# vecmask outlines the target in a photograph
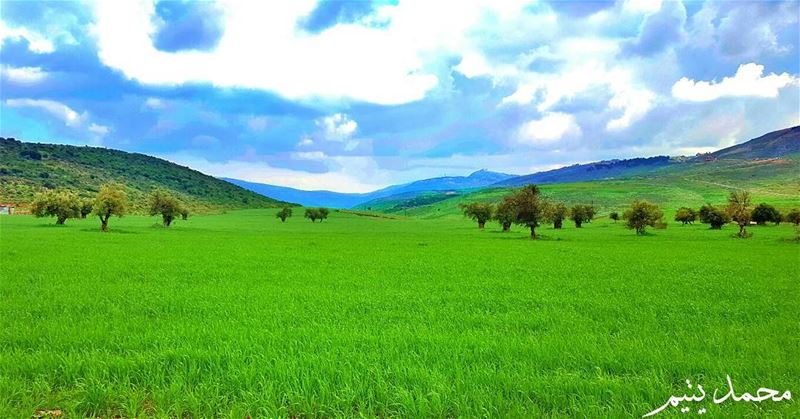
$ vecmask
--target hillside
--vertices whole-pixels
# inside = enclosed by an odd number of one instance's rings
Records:
[[[791,128],[775,131],[749,141],[710,153],[711,156],[718,159],[754,159],[775,158],[795,153],[800,153],[800,126],[796,126]]]
[[[515,177],[512,175],[484,170],[479,170],[467,176],[448,176],[421,180],[405,184],[390,186],[386,188],[367,193],[342,193],[322,190],[314,191],[307,191],[291,188],[227,178],[222,179],[257,193],[285,201],[294,202],[307,206],[324,206],[338,208],[351,208],[357,206],[361,207],[365,203],[391,196],[406,198],[413,198],[417,195],[432,191],[456,191],[484,187]]]
[[[585,164],[579,164],[552,170],[527,175],[519,176],[498,182],[493,186],[521,186],[533,183],[538,184],[572,182],[617,178],[630,176],[666,166],[670,164],[670,158],[666,156],[655,156],[657,157],[602,161]]]
[[[199,212],[228,208],[250,208],[278,206],[281,202],[252,192],[186,167],[146,155],[102,148],[20,142],[13,139],[0,138],[0,201],[24,204],[29,203],[34,194],[46,188],[66,188],[74,190],[84,196],[89,196],[96,192],[101,184],[112,181],[124,183],[128,188],[131,201],[137,204],[136,209],[141,210],[144,196],[154,188],[164,188],[179,196],[192,211]]]

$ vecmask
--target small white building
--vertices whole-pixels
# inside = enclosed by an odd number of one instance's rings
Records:
[[[15,205],[12,203],[0,203],[0,215],[12,215],[14,212]]]

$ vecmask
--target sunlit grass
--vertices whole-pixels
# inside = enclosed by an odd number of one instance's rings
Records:
[[[494,223],[481,232],[471,221],[456,218],[436,220],[388,219],[332,212],[330,220],[314,224],[297,216],[282,224],[270,209],[191,218],[165,230],[155,218],[133,216],[111,220],[111,234],[100,233],[97,219],[71,220],[58,228],[49,220],[22,216],[0,217],[0,417],[29,417],[37,409],[63,409],[68,416],[319,416],[459,416],[530,417],[553,416],[602,417],[640,416],[665,402],[671,394],[683,394],[687,377],[710,388],[723,387],[727,373],[742,391],[768,387],[800,393],[800,250],[792,225],[754,227],[752,239],[735,239],[733,226],[715,232],[703,226],[671,226],[640,238],[621,224],[599,219],[583,228],[541,229],[543,240],[531,241],[525,228],[503,234]],[[792,402],[705,404],[711,415],[799,417],[800,404]]]

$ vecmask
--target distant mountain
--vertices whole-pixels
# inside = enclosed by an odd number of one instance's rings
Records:
[[[631,176],[640,173],[648,172],[654,169],[670,165],[670,158],[666,156],[655,156],[657,157],[602,161],[585,164],[578,164],[562,168],[511,178],[498,182],[492,185],[501,187],[514,186],[520,186],[531,184],[561,183],[608,179]]]
[[[116,181],[126,185],[129,197],[135,209],[140,211],[144,209],[147,194],[156,187],[166,189],[177,195],[193,212],[226,208],[241,208],[274,207],[285,203],[252,192],[186,167],[146,155],[96,147],[83,147],[64,145],[30,143],[0,137],[0,200],[20,204],[29,203],[35,194],[45,189],[64,188],[75,190],[79,195],[90,196],[105,182]]]
[[[228,178],[221,178],[224,180],[254,192],[278,199],[297,203],[307,206],[321,206],[337,208],[351,208],[375,199],[396,195],[412,196],[418,193],[430,191],[464,190],[485,187],[500,181],[513,178],[513,175],[483,170],[479,170],[467,176],[454,176],[431,178],[400,185],[395,185],[368,193],[342,193],[322,190],[308,191],[279,186],[249,182],[241,180]]]
[[[784,156],[788,154],[800,153],[800,125],[795,127],[783,129],[769,133],[741,144],[736,145],[708,154],[717,159],[754,159],[775,158]]]

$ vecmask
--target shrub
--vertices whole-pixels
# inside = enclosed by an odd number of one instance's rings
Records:
[[[772,206],[764,203],[761,203],[752,210],[751,216],[752,220],[756,222],[757,224],[762,225],[766,224],[768,222],[772,222],[776,224],[780,224],[781,220],[781,215],[779,211]]]
[[[549,204],[547,216],[548,220],[553,223],[554,229],[562,229],[563,220],[568,216],[568,210],[564,203],[558,202],[550,205]]]
[[[291,217],[292,215],[292,208],[288,206],[286,206],[276,213],[276,217],[280,219],[282,221],[280,222],[285,222],[287,218]]]
[[[675,221],[680,222],[685,225],[688,224],[692,224],[697,218],[697,213],[691,208],[686,207],[682,207],[677,210],[675,217]]]
[[[700,222],[705,224],[709,224],[711,229],[715,229],[719,230],[724,225],[731,221],[726,211],[718,207],[713,206],[709,204],[706,204],[699,209],[698,213]]]
[[[793,209],[787,213],[784,217],[784,219],[788,222],[793,224],[796,226],[800,226],[800,210],[796,209]]]
[[[594,207],[590,205],[583,205],[579,204],[572,207],[570,211],[570,217],[575,224],[576,228],[581,228],[583,223],[587,223],[591,221],[595,215],[596,211]]]
[[[156,190],[151,193],[149,200],[149,212],[151,216],[160,214],[162,217],[162,222],[165,227],[169,227],[175,218],[180,216],[184,219],[188,218],[188,212],[180,202],[175,197],[165,190]]]

